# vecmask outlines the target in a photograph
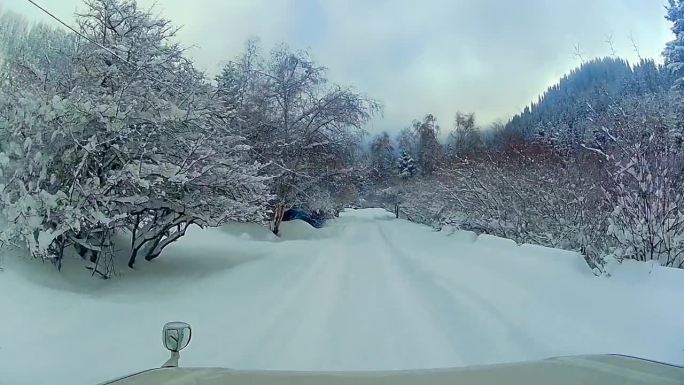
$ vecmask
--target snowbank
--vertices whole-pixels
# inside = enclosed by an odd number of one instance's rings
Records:
[[[221,227],[221,230],[227,234],[242,239],[246,240],[269,241],[274,241],[278,238],[266,227],[258,224],[250,223],[230,223]]]
[[[391,213],[384,209],[378,208],[371,208],[367,209],[358,210],[350,209],[345,209],[340,213],[340,217],[349,219],[354,220],[390,220],[395,218],[395,214]]]
[[[310,240],[324,238],[330,235],[326,228],[316,229],[308,223],[302,220],[294,220],[290,221],[282,222],[280,226],[280,236],[282,240]]]

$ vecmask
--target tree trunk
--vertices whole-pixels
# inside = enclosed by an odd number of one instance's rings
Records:
[[[153,256],[157,247],[163,239],[165,231],[164,232],[160,232],[152,241],[152,243],[150,247],[148,244],[146,251],[147,251],[145,255],[145,260],[149,261],[157,257]]]
[[[129,268],[133,268],[137,254],[138,249],[135,246],[137,235],[138,228],[140,223],[140,218],[141,214],[136,214],[135,219],[136,217],[132,232],[131,248],[132,250],[129,260],[128,265]]]
[[[279,235],[279,228],[283,218],[284,217],[285,207],[283,204],[278,204],[276,207],[272,228],[272,232],[276,235]]]
[[[174,233],[170,233],[170,228],[165,233],[166,235],[159,238],[155,243],[154,247],[149,250],[148,254],[145,258],[148,262],[159,257],[164,248],[170,244],[176,241],[186,234],[187,229],[195,222],[191,220],[184,223],[176,224],[176,230]]]
[[[137,234],[140,221],[141,214],[136,214],[136,219],[133,228],[132,232],[131,249],[131,254],[128,263],[128,267],[132,269],[134,265],[140,245],[137,247],[135,246],[137,239]]]
[[[133,269],[135,261],[137,256],[138,250],[138,248],[133,248],[128,263],[128,267],[132,269]]]

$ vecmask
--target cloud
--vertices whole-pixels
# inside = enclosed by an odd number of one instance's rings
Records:
[[[157,0],[158,12],[184,26],[179,37],[184,44],[197,46],[190,52],[200,66],[211,73],[217,72],[221,65],[241,52],[246,39],[259,35],[266,47],[282,41],[295,48],[308,48],[319,62],[330,69],[330,78],[338,82],[351,85],[385,103],[385,116],[372,122],[370,130],[397,130],[427,113],[436,114],[443,128],[449,127],[454,113],[459,110],[473,112],[485,123],[500,119],[505,120],[520,110],[563,74],[579,64],[579,59],[573,55],[573,46],[577,44],[586,58],[611,54],[605,39],[611,34],[618,54],[631,60],[637,60],[629,36],[638,43],[641,56],[657,58],[670,35],[664,16],[664,1],[640,0],[377,0]],[[76,0],[42,0],[41,4],[63,17],[67,18],[80,3]],[[8,7],[33,18],[43,17],[21,1],[12,0]],[[138,0],[143,5],[153,4],[153,0]]]

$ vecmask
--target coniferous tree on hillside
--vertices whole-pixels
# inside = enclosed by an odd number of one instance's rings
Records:
[[[603,58],[588,62],[564,77],[555,85],[549,88],[538,100],[512,119],[505,127],[506,132],[517,132],[519,136],[529,141],[542,141],[570,151],[581,150],[584,145],[594,147],[599,146],[602,134],[596,131],[592,120],[607,113],[609,106],[622,99],[666,92],[672,87],[672,74],[662,66],[658,65],[652,60],[643,60],[635,66],[622,59],[616,58]]]
[[[413,159],[407,152],[403,152],[398,162],[398,173],[401,178],[407,179],[415,175],[416,169],[415,163]]]
[[[669,0],[669,4],[667,7],[667,12],[666,19],[674,24],[671,29],[676,38],[667,44],[663,54],[667,69],[671,71],[676,80],[674,82],[673,87],[679,90],[684,89],[684,1],[680,0]]]

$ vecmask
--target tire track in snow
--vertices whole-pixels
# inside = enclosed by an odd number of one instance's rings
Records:
[[[272,326],[269,331],[262,339],[262,343],[270,345],[270,350],[266,355],[263,351],[255,353],[262,359],[276,363],[273,369],[303,368],[316,369],[325,366],[325,360],[327,348],[325,343],[331,330],[327,327],[330,315],[336,306],[336,296],[339,291],[340,280],[338,276],[345,259],[336,258],[332,256],[321,255],[320,249],[317,254],[311,258],[317,268],[302,278],[297,290],[293,291],[287,304],[287,309],[283,309],[273,320]]]
[[[266,367],[277,361],[278,353],[284,349],[283,332],[284,320],[290,319],[297,314],[294,310],[304,293],[311,289],[312,278],[318,275],[324,267],[324,260],[310,258],[303,256],[278,257],[283,264],[281,270],[284,278],[275,281],[267,282],[264,287],[256,290],[243,290],[248,294],[246,300],[250,303],[248,308],[238,309],[240,313],[252,316],[243,318],[249,324],[244,324],[239,327],[240,340],[245,342],[236,344],[242,347],[236,358],[235,367],[246,368],[259,368]],[[255,278],[254,283],[264,285]],[[253,293],[259,293],[256,297]]]
[[[468,285],[466,279],[462,282],[444,273],[443,270],[430,267],[423,257],[429,262],[437,261],[449,263],[451,269],[445,269],[452,273],[465,269],[469,270],[462,274],[483,277],[493,277],[488,280],[497,282],[499,286],[504,285],[512,292],[517,293],[519,300],[529,301],[533,299],[525,289],[508,283],[508,278],[498,270],[484,269],[470,262],[466,255],[459,255],[447,257],[439,255],[440,249],[432,250],[438,255],[422,256],[411,256],[407,254],[393,242],[387,234],[385,229],[381,227],[383,236],[393,250],[396,257],[397,265],[415,277],[414,282],[423,282],[425,297],[430,302],[435,313],[451,326],[446,328],[450,334],[456,331],[457,335],[450,335],[451,341],[460,345],[465,336],[467,344],[466,365],[494,362],[501,362],[511,357],[517,357],[521,360],[525,359],[530,352],[541,352],[542,357],[551,350],[548,345],[526,331],[528,325],[517,324],[514,318],[496,305],[501,303],[501,298],[490,299]],[[443,305],[447,306],[453,311],[445,313]],[[464,322],[465,329],[453,327]],[[536,355],[530,358],[540,358]],[[470,251],[467,249],[461,253]]]
[[[448,345],[449,349],[443,349],[444,354],[435,358],[436,367],[468,365],[474,362],[483,363],[492,353],[482,347],[492,345],[493,336],[480,331],[490,329],[491,323],[496,321],[499,315],[490,313],[485,305],[472,297],[461,293],[447,290],[436,281],[434,275],[428,273],[396,246],[380,226],[378,232],[387,245],[393,258],[394,266],[405,279],[406,286],[405,290],[413,295],[417,304],[421,309],[434,332],[440,334],[442,341]]]
[[[308,240],[310,255],[277,258],[280,268],[289,278],[267,285],[263,290],[268,300],[264,302],[262,295],[250,309],[260,314],[258,320],[246,327],[251,330],[248,347],[237,357],[237,367],[279,369],[326,370],[400,369],[456,366],[498,361],[498,357],[524,356],[529,350],[544,350],[535,340],[520,332],[495,306],[474,290],[432,271],[417,259],[406,254],[396,243],[408,242],[389,235],[380,220],[355,220],[353,225],[338,225],[340,239],[332,249],[329,242]]]
[[[339,322],[332,328],[344,331],[343,336],[350,340],[357,340],[354,344],[338,340],[335,344],[343,346],[339,358],[347,361],[349,365],[356,369],[370,369],[377,366],[368,363],[380,363],[382,368],[389,369],[430,366],[436,356],[442,357],[451,353],[450,348],[435,329],[430,318],[421,307],[420,301],[406,285],[407,278],[401,271],[396,269],[393,256],[385,241],[380,236],[377,225],[372,222],[360,221],[356,223],[358,235],[346,240],[345,244],[352,244],[345,256],[348,263],[346,290],[341,293],[343,306],[336,308],[333,318]],[[358,352],[355,359],[343,355],[354,351]],[[390,357],[386,352],[393,352]]]
[[[257,367],[275,369],[306,369],[310,370],[343,369],[404,369],[459,364],[452,359],[458,355],[441,331],[439,324],[423,304],[425,300],[411,283],[412,277],[396,267],[396,259],[376,224],[371,221],[357,221],[354,225],[343,228],[341,232],[342,242],[338,242],[335,249],[315,248],[304,260],[312,264],[305,272],[297,274],[297,284],[281,293],[285,298],[275,309],[265,309],[263,316],[268,318],[269,323],[249,326],[259,331],[251,343],[252,347],[244,352],[236,364],[242,368]],[[276,292],[278,288],[269,288],[267,292]]]
[[[400,363],[399,367],[413,367],[417,368],[450,366],[459,365],[463,363],[457,346],[450,341],[446,332],[445,325],[434,310],[434,304],[435,298],[430,297],[433,293],[426,292],[426,286],[430,284],[402,266],[399,259],[400,251],[395,249],[390,241],[384,233],[378,222],[371,222],[370,227],[375,239],[380,240],[377,244],[381,251],[380,256],[388,283],[388,291],[401,314],[407,333],[402,336],[405,353],[404,362]],[[395,321],[388,318],[385,322],[390,323]]]
[[[396,362],[398,354],[390,356],[381,356],[401,337],[388,332],[386,325],[388,320],[398,321],[397,312],[392,310],[393,297],[388,289],[388,281],[384,275],[385,268],[378,264],[376,245],[366,227],[359,222],[358,226],[344,226],[340,234],[346,241],[338,243],[334,249],[317,249],[313,257],[321,267],[315,275],[307,275],[305,284],[309,289],[301,292],[288,313],[283,313],[275,322],[281,330],[273,332],[281,341],[279,351],[270,354],[273,368],[278,369],[296,368],[314,370],[337,369],[370,369],[378,366],[389,368],[405,366]]]

